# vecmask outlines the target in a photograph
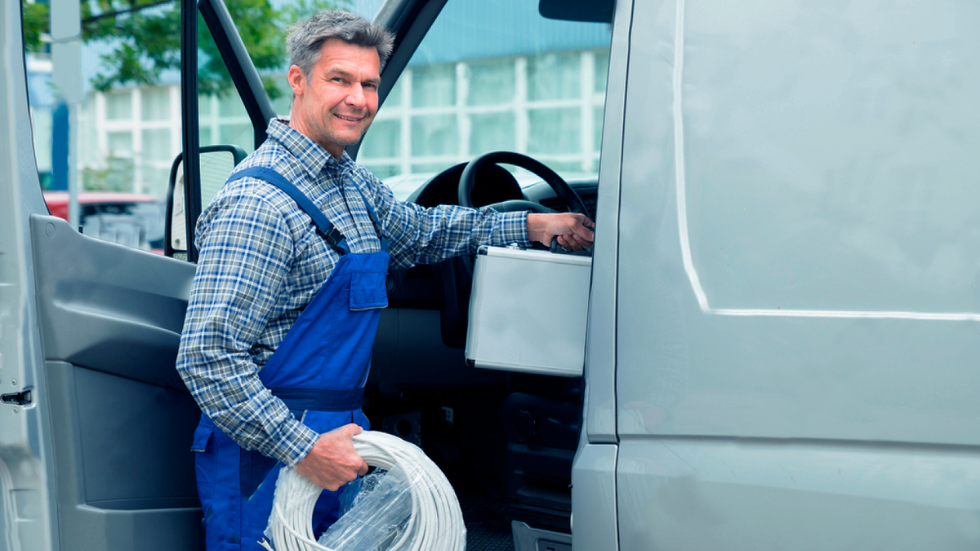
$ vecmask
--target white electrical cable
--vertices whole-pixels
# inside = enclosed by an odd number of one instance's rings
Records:
[[[388,474],[402,477],[410,490],[412,506],[407,525],[396,541],[386,548],[390,551],[462,551],[465,547],[465,527],[458,501],[452,487],[442,472],[418,447],[386,433],[367,431],[353,437],[354,448],[368,465],[388,470]],[[338,551],[319,544],[313,536],[312,517],[315,504],[322,490],[291,468],[284,468],[280,473],[276,489],[269,530],[276,551]]]

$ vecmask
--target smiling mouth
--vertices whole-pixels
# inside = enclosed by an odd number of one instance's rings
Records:
[[[363,119],[357,118],[347,117],[337,114],[334,115],[342,120],[352,122],[359,122]]]

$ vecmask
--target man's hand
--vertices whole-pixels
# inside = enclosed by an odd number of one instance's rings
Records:
[[[326,433],[321,434],[313,449],[295,466],[295,470],[318,486],[333,491],[360,475],[366,474],[368,470],[368,465],[356,452],[353,446],[352,436],[362,433],[362,428],[355,424],[349,424]]]
[[[573,213],[543,214],[538,213],[527,213],[527,232],[530,240],[540,242],[549,247],[553,238],[557,236],[559,245],[567,249],[580,250],[593,247],[594,233],[590,228],[594,228],[595,224],[585,215]]]

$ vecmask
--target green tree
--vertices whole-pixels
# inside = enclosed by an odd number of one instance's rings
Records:
[[[126,85],[152,85],[158,83],[161,71],[180,68],[180,4],[174,0],[81,0],[82,38],[85,43],[101,43],[110,50],[102,56],[104,71],[90,79],[94,88],[103,91]],[[269,0],[226,0],[227,7],[255,66],[261,71],[281,67],[286,63],[285,34],[290,26],[322,9],[343,9],[349,7],[351,0],[299,0],[280,9],[273,7]],[[203,93],[220,94],[230,88],[230,76],[203,22],[199,17],[199,88]],[[50,26],[49,3],[25,3],[23,7],[25,44],[28,52],[39,52],[45,47]],[[273,99],[281,93],[270,78],[263,78],[265,87]]]

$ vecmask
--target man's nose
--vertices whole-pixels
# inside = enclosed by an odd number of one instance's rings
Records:
[[[361,107],[366,104],[366,96],[362,85],[357,84],[352,86],[346,98],[346,102],[352,106]]]

